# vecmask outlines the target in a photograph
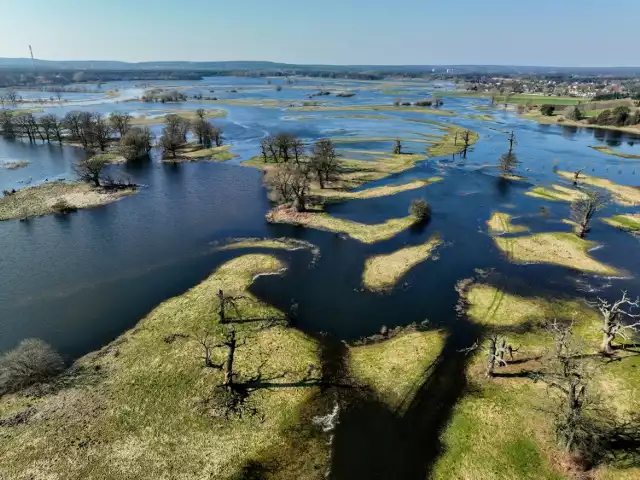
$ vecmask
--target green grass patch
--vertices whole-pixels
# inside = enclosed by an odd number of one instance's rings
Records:
[[[626,214],[622,215],[617,215],[610,218],[606,218],[602,219],[606,223],[615,227],[634,232],[640,231],[640,214]]]
[[[632,159],[640,159],[640,155],[636,154],[630,154],[622,152],[618,152],[607,146],[601,145],[597,146],[589,147],[600,152],[606,154],[623,158]]]

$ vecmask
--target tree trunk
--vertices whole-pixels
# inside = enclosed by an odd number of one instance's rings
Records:
[[[227,358],[224,365],[224,386],[230,387],[233,383],[233,367],[234,357],[236,346],[235,331],[231,331],[229,339],[226,343],[228,350]]]
[[[222,290],[219,290],[218,294],[219,304],[219,311],[218,309],[219,316],[219,320],[222,324],[226,323],[225,311],[225,307],[224,294]]]
[[[321,189],[324,189],[324,180],[322,176],[322,172],[318,172],[318,178],[319,184]]]

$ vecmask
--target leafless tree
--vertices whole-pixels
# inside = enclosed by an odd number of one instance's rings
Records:
[[[512,174],[515,169],[520,163],[515,153],[511,152],[506,153],[502,154],[499,160],[499,167],[503,175],[507,175]]]
[[[98,113],[92,113],[89,118],[89,123],[85,127],[85,131],[91,146],[97,146],[101,151],[105,151],[111,140],[113,131],[110,123],[106,120],[102,114]]]
[[[223,132],[221,128],[217,126],[212,126],[211,133],[213,142],[214,142],[216,147],[221,147],[223,144],[224,139],[223,134]]]
[[[486,345],[477,342],[469,348],[463,350],[463,352],[467,353],[478,350],[486,351],[487,353],[486,376],[490,378],[495,376],[495,369],[499,367],[503,367],[508,365],[508,361],[513,361],[513,353],[518,351],[518,349],[514,349],[508,342],[507,337],[501,337],[497,334],[491,334],[488,339]],[[505,359],[508,354],[509,360]]]
[[[305,146],[303,142],[298,138],[294,138],[292,146],[292,150],[295,162],[299,165],[300,161],[305,154]]]
[[[297,139],[294,135],[286,132],[282,132],[275,136],[275,146],[278,151],[278,157],[282,159],[286,163],[288,163],[293,153],[294,144],[296,143]]]
[[[269,171],[265,177],[265,183],[269,186],[271,199],[279,203],[288,203],[292,202],[298,211],[304,211],[306,208],[306,199],[309,187],[309,173],[306,167],[302,165],[288,164]]]
[[[464,142],[464,146],[462,151],[462,155],[465,160],[467,158],[467,154],[471,143],[471,132],[468,130],[466,130],[462,132],[462,139]]]
[[[22,341],[16,348],[0,356],[0,396],[4,394],[17,391],[36,383],[46,382],[63,371],[65,366],[62,357],[49,345],[39,339],[28,339]]]
[[[320,139],[313,146],[309,164],[309,168],[316,176],[321,188],[324,188],[325,183],[333,180],[340,170],[339,157],[335,149],[333,142],[329,139]]]
[[[13,120],[17,133],[23,136],[27,136],[31,143],[35,143],[37,134],[38,134],[37,124],[32,114],[14,115]]]
[[[402,144],[400,139],[396,139],[395,144],[393,150],[393,154],[396,155],[401,155],[402,153]]]
[[[614,351],[613,344],[617,337],[621,337],[628,342],[630,335],[640,332],[640,311],[634,313],[635,310],[640,308],[640,299],[632,300],[627,296],[627,292],[624,291],[621,298],[612,303],[599,297],[594,301],[588,303],[599,310],[602,316],[602,330],[603,336],[600,351],[606,355],[612,355]]]
[[[574,180],[573,185],[576,186],[578,185],[578,180],[579,182],[580,175],[586,168],[587,167],[583,167],[579,169],[578,168],[575,172],[574,170]]]
[[[63,125],[69,132],[71,138],[75,140],[80,140],[82,118],[85,112],[76,111],[72,111],[67,113],[64,117],[63,121]]]
[[[3,110],[0,113],[0,128],[4,137],[9,138],[15,138],[16,134],[16,129],[15,120],[12,112]]]
[[[175,114],[170,114],[165,116],[165,121],[166,127],[170,128],[174,133],[181,136],[184,142],[186,142],[188,132],[191,126],[189,120],[185,118],[179,116]]]
[[[201,109],[197,109],[195,113],[199,120],[200,120],[204,121],[205,119],[206,114],[205,110],[200,108]]]
[[[77,162],[74,168],[75,172],[80,179],[88,183],[92,183],[96,187],[100,187],[101,185],[102,172],[108,162],[103,156],[99,155],[88,159]]]
[[[109,116],[109,120],[112,126],[119,134],[120,138],[124,137],[131,127],[130,122],[131,124],[132,117],[130,114],[121,112],[112,112]]]
[[[276,142],[276,138],[272,136],[266,136],[261,141],[261,148],[263,156],[265,163],[269,161],[269,157],[277,164],[279,160],[278,150]]]
[[[127,160],[134,160],[148,156],[153,146],[154,136],[147,127],[142,128],[134,127],[127,131],[123,137],[121,137],[119,147],[120,154]]]
[[[192,124],[192,131],[194,135],[198,138],[198,143],[206,148],[210,148],[212,144],[213,138],[213,127],[210,123],[205,120],[201,119],[196,119]]]
[[[602,209],[606,204],[606,199],[601,193],[595,190],[583,190],[583,194],[579,195],[572,203],[571,208],[571,218],[576,224],[576,233],[580,238],[584,238],[586,234],[590,230],[589,226],[592,219],[598,210]]]
[[[50,143],[52,137],[56,137],[60,144],[61,141],[61,136],[59,131],[58,120],[56,116],[52,114],[48,114],[40,117],[39,121],[41,130],[45,136],[48,143]]]

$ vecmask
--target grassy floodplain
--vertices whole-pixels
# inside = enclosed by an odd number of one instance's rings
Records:
[[[640,205],[640,188],[616,184],[616,183],[604,178],[595,177],[584,174],[580,174],[578,182],[583,183],[591,186],[601,188],[609,191],[612,195],[613,200],[618,204],[622,206],[636,206]],[[574,176],[573,172],[558,171],[558,174],[563,177],[568,179],[573,180]]]
[[[539,359],[553,349],[553,337],[544,331],[543,325],[550,319],[573,322],[576,333],[589,344],[587,352],[594,353],[601,337],[599,315],[579,299],[546,297],[519,297],[492,286],[479,284],[472,287],[468,293],[469,315],[472,320],[495,332],[504,332],[511,344],[519,347],[515,363],[499,370],[506,376],[486,379],[484,373],[485,353],[477,352],[466,370],[471,392],[455,406],[452,417],[442,436],[445,448],[434,469],[433,478],[441,480],[456,478],[481,479],[515,478],[533,480],[545,479],[556,480],[575,477],[576,472],[568,471],[569,459],[556,445],[550,413],[555,407],[553,391],[521,374],[539,368]],[[640,387],[635,370],[640,366],[640,358],[630,352],[621,352],[622,361],[607,363],[596,358],[602,364],[591,384],[596,395],[603,394],[606,408],[622,422],[640,407]],[[595,478],[609,480],[634,479],[640,475],[638,466],[621,464],[606,464],[589,473]],[[514,327],[526,327],[518,330],[526,333],[514,333]],[[613,387],[617,393],[613,398],[610,394]]]
[[[413,329],[407,329],[389,339],[366,345],[349,348],[348,365],[349,371],[357,383],[371,387],[376,395],[396,411],[402,411],[402,407],[410,402],[417,390],[429,374],[429,368],[439,356],[445,339],[445,334],[440,331],[420,331]]]
[[[518,233],[522,233],[530,230],[526,227],[521,225],[515,225],[511,222],[513,217],[510,214],[501,212],[494,212],[491,217],[487,222],[490,234]]]
[[[406,273],[412,268],[422,262],[426,261],[432,254],[435,248],[443,242],[437,236],[432,238],[423,244],[409,247],[406,247],[386,255],[379,255],[371,257],[366,260],[365,267],[363,274],[363,284],[365,288],[375,291],[384,291],[393,288]]]
[[[581,195],[580,191],[578,190],[558,185],[553,185],[549,188],[537,186],[526,192],[525,194],[532,197],[552,201],[559,201],[572,202],[580,197]],[[571,174],[571,178],[573,178],[573,174]]]
[[[162,124],[165,120],[166,115],[174,114],[191,121],[195,121],[198,117],[195,110],[170,109],[163,115],[147,116],[142,109],[140,116],[134,116],[129,123],[134,126],[138,126]],[[207,119],[212,119],[225,117],[228,112],[222,109],[216,109],[212,110],[206,110],[204,118]]]
[[[94,187],[85,183],[74,182],[54,181],[31,187],[22,189],[0,198],[0,220],[21,219],[56,213],[54,206],[57,202],[64,200],[71,206],[77,209],[89,208],[107,204],[136,193],[137,188],[129,188],[112,191]]]
[[[283,314],[260,302],[246,290],[256,275],[274,273],[285,267],[280,261],[270,255],[245,255],[227,262],[200,284],[182,295],[163,302],[134,328],[100,351],[80,359],[59,390],[28,400],[18,395],[3,398],[0,410],[2,419],[29,410],[28,420],[16,427],[0,427],[0,477],[15,479],[33,478],[33,472],[38,472],[39,478],[76,478],[89,479],[118,478],[217,478],[221,479],[242,478],[241,470],[248,463],[257,461],[277,470],[281,479],[315,478],[315,472],[323,466],[327,454],[324,442],[317,440],[312,432],[297,428],[305,407],[316,392],[316,387],[298,388],[285,386],[305,377],[310,365],[319,365],[317,345],[298,331],[278,326],[257,330],[255,322],[233,324],[239,338],[245,342],[236,352],[236,370],[240,376],[253,376],[261,368],[265,378],[279,377],[268,383],[286,387],[258,389],[249,396],[260,415],[217,419],[206,403],[214,385],[222,383],[222,371],[204,367],[198,340],[208,328],[215,335],[223,335],[228,329],[216,321],[217,293],[221,288],[229,295],[241,295],[247,299],[238,303],[242,318],[267,318]],[[223,359],[225,349],[214,349],[214,363]]]
[[[601,145],[599,146],[591,146],[590,148],[609,155],[616,156],[621,158],[634,159],[640,159],[640,155],[634,154],[630,154],[622,152],[618,152],[614,150],[608,146]]]
[[[625,214],[621,215],[616,215],[610,218],[601,219],[606,223],[612,226],[625,230],[629,231],[636,232],[640,231],[640,214]]]
[[[267,216],[267,220],[273,223],[284,223],[333,232],[346,235],[353,239],[363,243],[371,244],[392,238],[399,233],[407,229],[416,223],[417,219],[410,215],[406,217],[391,219],[379,224],[365,224],[331,216],[325,213],[297,212],[292,208],[279,207],[271,210]]]
[[[584,120],[578,121],[567,119],[561,114],[554,113],[553,115],[549,116],[544,115],[538,110],[533,110],[522,115],[524,117],[536,121],[542,124],[551,124],[564,126],[611,130],[637,134],[640,133],[640,125],[628,126],[623,126],[603,125],[591,124]],[[587,111],[588,116],[596,116],[604,110],[594,110],[592,111]]]
[[[554,232],[550,233],[541,233],[527,236],[513,237],[498,237],[494,238],[495,243],[505,254],[509,260],[518,263],[545,263],[559,265],[581,271],[604,275],[617,275],[621,274],[616,269],[608,265],[601,263],[589,256],[588,251],[597,245],[593,242],[582,239],[571,233],[563,232]]]
[[[452,116],[456,116],[455,112],[443,109],[438,109],[425,107],[411,106],[379,105],[340,106],[316,105],[309,105],[307,106],[298,106],[289,108],[290,111],[373,111],[393,111],[404,112],[421,113],[429,115]]]
[[[508,104],[523,104],[530,103],[538,105],[546,104],[561,105],[575,105],[581,103],[583,99],[573,97],[553,96],[547,96],[532,94],[515,94],[508,97]],[[480,92],[460,90],[450,91],[441,92],[441,96],[475,98],[490,98],[495,95],[497,105],[503,105],[505,101],[505,95],[495,94],[489,92]]]
[[[204,161],[216,161],[220,162],[229,160],[238,156],[230,152],[230,145],[224,145],[219,147],[203,148],[199,145],[194,143],[195,144],[187,144],[177,152],[176,158],[164,158],[162,161],[166,163],[178,163]]]

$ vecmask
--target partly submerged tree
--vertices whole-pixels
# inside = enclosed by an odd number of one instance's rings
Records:
[[[114,129],[118,132],[121,138],[128,132],[131,127],[130,125],[132,117],[129,113],[121,112],[112,112],[109,116],[109,121]]]
[[[153,146],[154,136],[147,127],[141,128],[135,127],[128,130],[122,138],[121,137],[119,148],[120,153],[126,160],[134,160],[148,156]]]
[[[549,104],[545,104],[540,107],[540,112],[545,116],[551,116],[554,114],[556,107],[553,105]]]
[[[322,189],[326,183],[332,181],[336,176],[340,170],[339,157],[331,140],[327,139],[320,139],[313,146],[309,164],[309,169],[316,177]]]
[[[414,199],[411,204],[409,209],[409,213],[416,218],[419,223],[424,223],[428,221],[431,217],[431,208],[429,204],[423,199]]]
[[[576,224],[576,234],[583,239],[590,229],[590,223],[597,211],[603,208],[606,204],[606,200],[602,193],[595,190],[583,190],[583,193],[578,196],[572,203],[571,208],[571,218]]]
[[[515,169],[518,165],[519,161],[514,151],[514,147],[516,140],[513,130],[508,137],[509,147],[508,151],[501,156],[499,160],[499,167],[503,175],[508,175],[512,174]]]
[[[306,209],[306,200],[310,183],[309,178],[309,172],[305,165],[289,164],[285,164],[269,171],[265,176],[265,182],[269,188],[271,200],[281,204],[292,203],[296,210],[303,211]]]
[[[403,147],[400,139],[396,139],[395,142],[393,150],[393,154],[396,155],[400,155],[403,153],[402,150]]]
[[[81,180],[88,183],[92,183],[96,187],[100,187],[101,185],[102,172],[109,160],[102,155],[96,155],[96,156],[83,160],[78,161],[74,167],[74,171]]]

